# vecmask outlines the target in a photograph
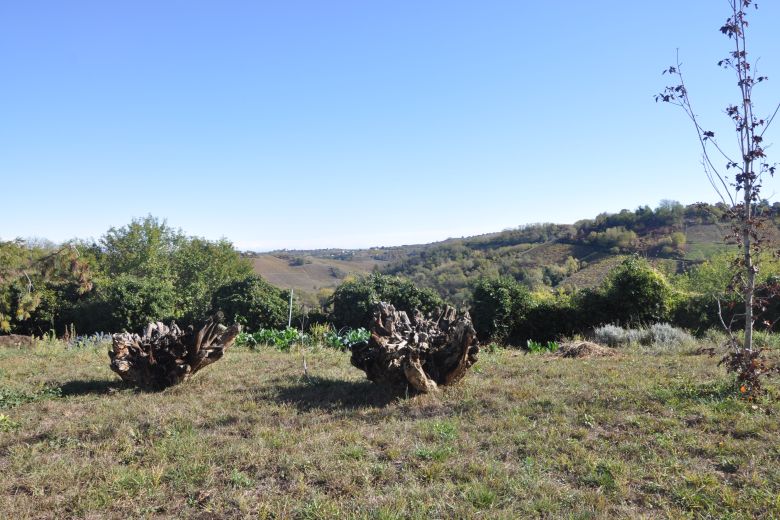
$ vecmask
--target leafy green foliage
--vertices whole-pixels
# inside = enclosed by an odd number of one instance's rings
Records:
[[[666,320],[672,308],[672,289],[663,275],[651,267],[646,260],[635,258],[629,258],[611,272],[602,290],[608,312],[613,321],[628,324],[651,323]]]
[[[674,301],[674,292],[665,277],[643,260],[630,258],[612,270],[603,284],[596,290],[581,291],[573,295],[562,293],[551,295],[545,292],[529,293],[525,287],[510,278],[502,277],[481,279],[475,287],[471,313],[478,336],[484,341],[492,340],[515,345],[526,345],[528,341],[549,342],[559,337],[586,332],[599,325],[618,321],[622,323],[652,323],[664,320],[670,315]]]
[[[100,240],[100,263],[105,273],[111,276],[127,274],[143,278],[172,279],[171,259],[179,243],[185,239],[182,233],[169,227],[166,223],[150,215],[140,219],[135,219],[129,224],[120,228],[111,227]]]
[[[375,273],[368,276],[345,282],[336,289],[329,302],[332,306],[331,319],[335,326],[340,327],[358,328],[367,325],[370,321],[374,304],[380,301],[390,302],[398,309],[410,313],[416,309],[427,313],[443,305],[443,301],[432,289],[420,289],[411,281],[392,276]]]
[[[213,242],[196,237],[186,240],[180,240],[179,245],[172,258],[173,282],[177,297],[177,314],[190,321],[199,319],[208,313],[212,302],[212,297],[218,289],[239,280],[245,280],[253,275],[251,264],[237,254],[231,243],[223,239]]]
[[[282,328],[287,325],[288,317],[288,304],[287,295],[258,276],[253,275],[242,280],[235,281],[221,287],[214,293],[211,306],[213,310],[222,310],[229,319],[242,323],[250,330],[257,330],[269,328]]]
[[[279,330],[271,329],[262,329],[254,334],[253,336],[258,345],[265,345],[272,346],[281,351],[289,350],[295,343],[303,343],[306,339],[306,335],[291,327]]]
[[[365,328],[349,329],[338,333],[332,330],[327,331],[320,337],[302,332],[294,328],[276,329],[261,329],[255,333],[242,332],[236,339],[236,346],[246,346],[250,348],[255,348],[259,346],[271,346],[281,351],[286,351],[296,344],[303,346],[324,346],[339,350],[349,350],[356,344],[367,341],[370,337],[370,333]]]
[[[474,289],[474,296],[470,312],[478,337],[486,340],[505,341],[510,337],[518,321],[523,320],[532,303],[530,294],[527,289],[511,278],[504,277],[484,278],[478,281]]]
[[[157,321],[168,321],[176,316],[176,295],[173,283],[169,280],[154,281],[153,279],[124,274],[103,281],[87,304],[87,308],[91,310],[92,316],[79,316],[90,320],[86,328],[102,331],[135,331],[144,327],[147,323]]]
[[[340,333],[332,331],[326,334],[324,338],[324,344],[329,347],[341,350],[351,350],[354,345],[368,341],[370,337],[370,332],[364,328],[361,327],[356,329],[349,329],[344,332]]]
[[[82,256],[83,248],[77,243],[67,243],[57,248],[53,244],[34,241],[27,242],[19,239],[9,242],[0,242],[0,332],[40,333],[52,327],[61,303],[58,299],[65,293],[79,296],[91,290],[93,286],[92,278],[95,265],[88,257]]]
[[[22,241],[0,242],[0,331],[42,335],[53,329],[59,333],[72,323],[81,332],[136,330],[150,321],[173,319],[198,320],[211,308],[212,296],[220,287],[248,277],[252,272],[251,265],[225,240],[214,242],[186,236],[154,217],[148,216],[119,228],[111,228],[98,242],[90,243],[76,241],[60,246]]]
[[[556,352],[559,348],[559,343],[552,341],[548,341],[544,343],[539,342],[532,340],[528,340],[527,345],[527,350],[531,353]]]

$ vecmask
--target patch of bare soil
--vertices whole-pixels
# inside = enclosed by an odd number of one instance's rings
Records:
[[[8,335],[0,335],[0,348],[4,347],[11,348],[25,348],[34,346],[35,342],[35,338],[31,336],[18,335],[14,334]]]
[[[606,357],[611,357],[617,355],[616,350],[588,341],[575,341],[561,344],[557,353],[558,357],[573,358],[583,358]]]

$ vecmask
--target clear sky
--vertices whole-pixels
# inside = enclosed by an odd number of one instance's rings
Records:
[[[55,240],[95,237],[149,213],[192,235],[230,239],[241,249],[348,247],[418,243],[499,230],[531,222],[572,222],[601,213],[672,199],[685,203],[717,200],[703,175],[694,132],[682,112],[652,100],[667,80],[659,73],[673,62],[678,46],[699,113],[719,131],[723,107],[735,99],[735,81],[715,63],[729,51],[729,41],[717,31],[728,15],[726,0],[525,2],[518,0],[222,1],[49,1],[28,0],[0,2],[0,239],[36,236]],[[780,99],[780,5],[772,0],[751,15],[751,49],[770,81],[756,98],[765,113]],[[767,183],[765,195],[775,194],[774,183]]]

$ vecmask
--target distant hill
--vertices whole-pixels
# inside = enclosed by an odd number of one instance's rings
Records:
[[[287,251],[258,254],[244,253],[252,262],[255,272],[259,274],[271,284],[284,289],[292,289],[310,303],[315,303],[317,294],[328,295],[327,289],[334,288],[344,281],[348,276],[365,274],[382,267],[389,262],[362,255],[358,255],[349,259],[340,259],[325,255],[319,256],[316,252]]]
[[[727,209],[724,205],[698,204],[687,206],[671,201],[664,201],[656,208],[642,207],[613,214],[606,213],[570,225],[554,224],[533,224],[488,234],[427,244],[352,250],[332,249],[300,251],[285,250],[266,253],[244,253],[251,257],[256,272],[275,285],[296,290],[311,303],[324,300],[331,291],[348,277],[377,271],[409,278],[420,286],[433,288],[446,299],[457,304],[464,304],[470,299],[472,283],[481,276],[511,276],[533,290],[578,289],[597,286],[612,268],[628,255],[640,254],[667,272],[680,272],[719,253],[737,247],[723,243],[730,225],[723,219]],[[771,243],[780,244],[780,204],[770,205],[764,202],[758,207],[774,225],[767,226],[765,236]]]

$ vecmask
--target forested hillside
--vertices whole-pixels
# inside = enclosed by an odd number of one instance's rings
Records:
[[[645,206],[612,214],[605,213],[569,225],[548,223],[530,224],[507,230],[473,237],[450,239],[432,244],[358,250],[284,251],[252,255],[256,272],[278,286],[319,296],[319,301],[325,301],[335,287],[350,275],[364,274],[372,270],[409,278],[421,287],[434,289],[443,299],[464,306],[471,297],[473,285],[481,277],[509,276],[532,290],[558,289],[568,291],[599,286],[609,271],[628,255],[639,254],[665,273],[678,273],[729,248],[723,239],[729,232],[725,205],[697,204],[686,206],[674,201],[662,201],[655,209]],[[780,219],[780,204],[763,201],[757,208],[775,224],[765,230],[771,240],[778,239],[777,223]]]

